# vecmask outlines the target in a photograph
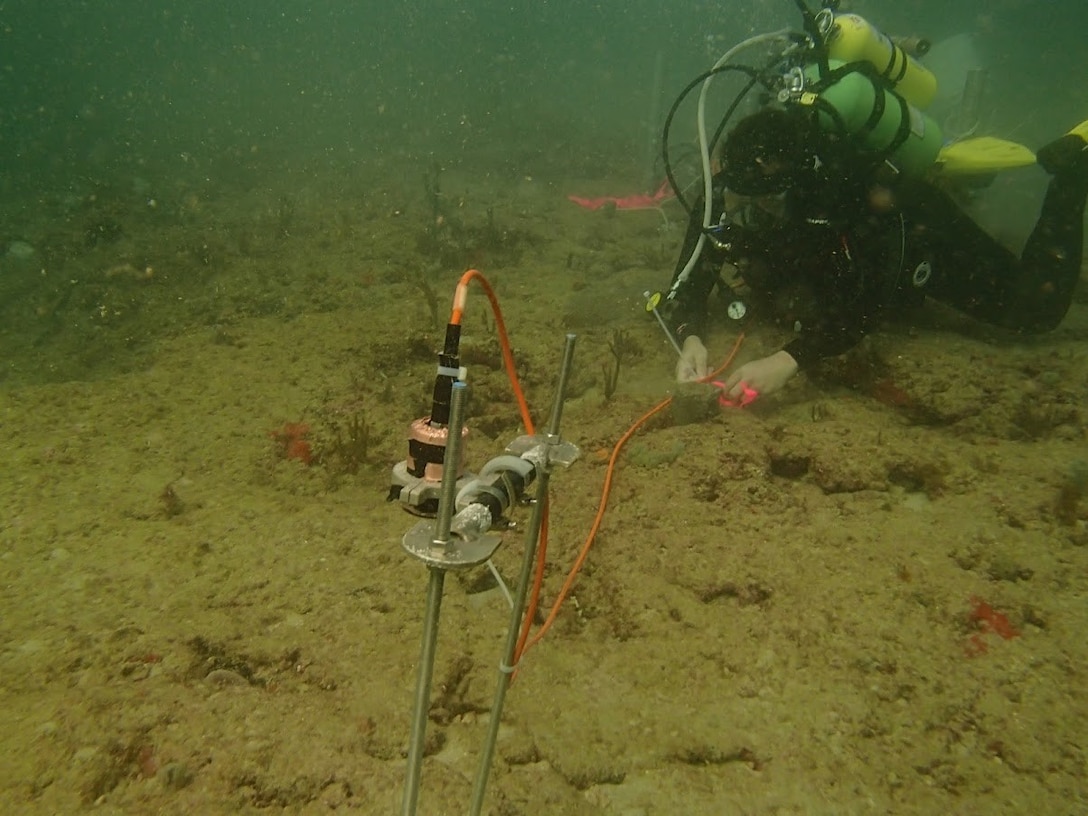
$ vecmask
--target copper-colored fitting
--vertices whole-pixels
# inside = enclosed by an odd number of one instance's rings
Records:
[[[430,447],[441,449],[443,456],[435,456],[436,461],[427,461],[424,469],[422,478],[437,482],[442,480],[444,451],[448,441],[448,428],[430,426],[429,418],[425,417],[412,422],[409,433],[409,439]],[[464,443],[468,434],[468,428],[464,427],[462,433],[462,446],[457,467],[458,475],[462,473],[465,452]],[[407,458],[408,472],[417,473],[417,464],[412,454],[410,445]]]

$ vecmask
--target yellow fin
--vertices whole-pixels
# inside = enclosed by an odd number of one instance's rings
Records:
[[[935,163],[935,169],[942,175],[978,175],[990,174],[1003,170],[1032,165],[1036,163],[1036,157],[1030,149],[1016,142],[990,137],[975,137],[955,142],[941,148]]]
[[[1088,142],[1088,120],[1086,120],[1069,131],[1069,134],[1076,135],[1086,142]]]

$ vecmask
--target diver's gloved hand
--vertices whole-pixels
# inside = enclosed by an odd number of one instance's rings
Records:
[[[782,388],[785,384],[798,370],[798,364],[788,352],[781,350],[770,356],[744,364],[731,373],[724,383],[723,396],[736,404],[746,404],[757,397],[773,393]]]
[[[708,353],[706,347],[696,335],[689,335],[684,342],[680,358],[676,367],[676,378],[679,383],[697,381],[705,377],[708,372]]]

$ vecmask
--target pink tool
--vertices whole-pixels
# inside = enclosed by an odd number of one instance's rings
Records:
[[[742,408],[748,405],[757,399],[759,395],[758,391],[752,388],[745,382],[741,382],[742,393],[739,399],[734,400],[726,395],[725,390],[725,384],[720,381],[714,381],[710,384],[722,390],[718,400],[721,407],[731,407]]]

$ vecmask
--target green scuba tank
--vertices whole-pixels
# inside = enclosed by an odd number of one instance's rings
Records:
[[[942,136],[939,128],[933,120],[886,86],[879,78],[866,71],[836,60],[829,60],[829,74],[821,79],[818,66],[808,66],[804,71],[807,89],[794,98],[802,105],[810,105],[815,108],[821,128],[828,132],[848,135],[858,142],[864,150],[889,163],[901,173],[920,174],[932,166],[942,146]]]

